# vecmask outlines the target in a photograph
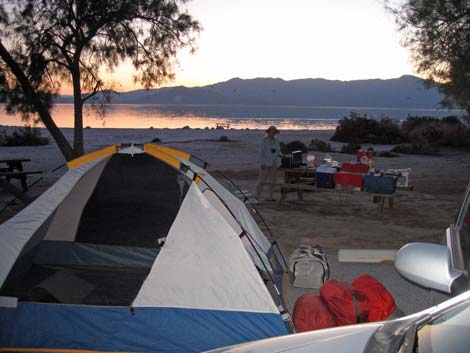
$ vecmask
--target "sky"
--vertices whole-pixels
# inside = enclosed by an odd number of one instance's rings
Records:
[[[400,45],[400,35],[393,17],[384,8],[382,0],[192,0],[185,5],[189,13],[200,22],[203,28],[196,41],[197,52],[191,55],[188,50],[182,50],[177,57],[179,64],[175,69],[176,79],[162,86],[200,86],[224,81],[236,77],[247,79],[259,77],[273,77],[287,80],[307,78],[321,78],[346,81],[359,79],[394,78],[409,74],[415,74],[409,51]],[[125,91],[140,88],[132,83],[131,65],[124,65],[112,75],[107,74],[109,79],[119,83],[116,88],[121,91]]]

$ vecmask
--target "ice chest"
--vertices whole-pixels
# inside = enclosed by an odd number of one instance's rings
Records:
[[[385,176],[365,175],[363,181],[364,190],[370,193],[392,194],[395,193],[396,187],[396,178],[389,176]]]
[[[334,178],[335,188],[339,189],[346,188],[359,191],[362,189],[363,182],[363,178],[362,175],[355,174],[351,173],[344,173],[340,173],[334,174]]]
[[[367,174],[369,171],[369,165],[361,163],[343,163],[341,167],[341,172],[352,173],[356,173]]]
[[[330,167],[318,167],[316,171],[316,183],[318,188],[334,188],[334,174],[338,171],[334,168]]]

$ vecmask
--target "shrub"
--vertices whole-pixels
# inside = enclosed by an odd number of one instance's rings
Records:
[[[24,128],[20,128],[16,131],[15,131],[10,135],[4,133],[2,140],[2,144],[5,146],[36,146],[45,145],[49,144],[49,139],[41,136],[41,132],[38,128],[34,128],[30,126],[25,126]]]
[[[191,129],[190,126],[186,125],[187,126],[183,126],[182,129]]]
[[[318,139],[313,139],[310,143],[308,150],[314,151],[327,152],[331,152],[332,150],[331,146],[330,144]]]
[[[161,139],[158,137],[156,137],[152,139],[151,142],[153,143],[157,143],[161,142]]]
[[[291,152],[300,150],[303,153],[307,153],[308,149],[306,145],[302,141],[298,140],[294,140],[286,144],[282,142],[280,143],[281,151],[284,154],[291,153]]]
[[[390,151],[382,151],[378,153],[378,157],[386,157],[384,158],[398,157],[398,155],[394,153],[393,153]]]
[[[403,137],[398,122],[389,118],[383,118],[379,120],[363,115],[351,112],[349,117],[344,117],[340,120],[335,132],[331,140],[334,141],[356,143],[370,143],[391,144],[402,143]]]
[[[222,135],[218,140],[220,142],[228,142],[230,141],[228,137],[226,135]]]
[[[395,147],[391,150],[391,152],[404,154],[415,154],[430,155],[434,155],[438,154],[440,150],[439,146],[430,144],[426,142],[416,142],[418,143],[406,144],[402,144]]]
[[[355,143],[351,143],[350,141],[350,143],[343,145],[340,152],[342,153],[349,154],[356,154],[359,149],[361,149],[361,145]]]
[[[422,143],[430,145],[442,146],[459,147],[470,146],[470,129],[458,118],[454,116],[445,117],[441,119],[430,117],[417,117],[409,116],[402,125],[402,130],[408,142],[415,143]]]

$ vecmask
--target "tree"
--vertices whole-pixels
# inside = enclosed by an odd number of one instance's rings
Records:
[[[67,161],[83,154],[83,105],[94,100],[106,98],[110,88],[99,74],[103,66],[110,72],[125,60],[130,60],[136,70],[135,82],[140,82],[146,89],[161,84],[174,78],[175,55],[180,48],[188,47],[194,51],[195,36],[201,29],[199,23],[179,8],[186,0],[19,0],[6,4],[0,3],[0,87],[0,99],[6,102],[7,112],[21,112],[26,120],[37,114],[57,143]],[[50,115],[53,100],[64,83],[72,85],[74,102],[74,139],[72,148]]]
[[[404,36],[403,44],[412,51],[412,56],[416,64],[417,71],[429,80],[428,85],[437,85],[440,92],[444,94],[444,98],[441,104],[445,107],[450,108],[457,107],[465,111],[470,115],[470,0],[407,0],[400,5],[393,5],[391,0],[385,0],[386,8],[394,14],[400,29]]]

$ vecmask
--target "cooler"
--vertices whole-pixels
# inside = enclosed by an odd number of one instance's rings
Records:
[[[372,193],[391,194],[395,193],[396,187],[396,178],[389,176],[384,176],[366,175],[364,178],[364,187],[365,191]]]
[[[337,171],[335,168],[329,167],[318,167],[316,170],[316,183],[318,188],[334,188],[334,176]]]

